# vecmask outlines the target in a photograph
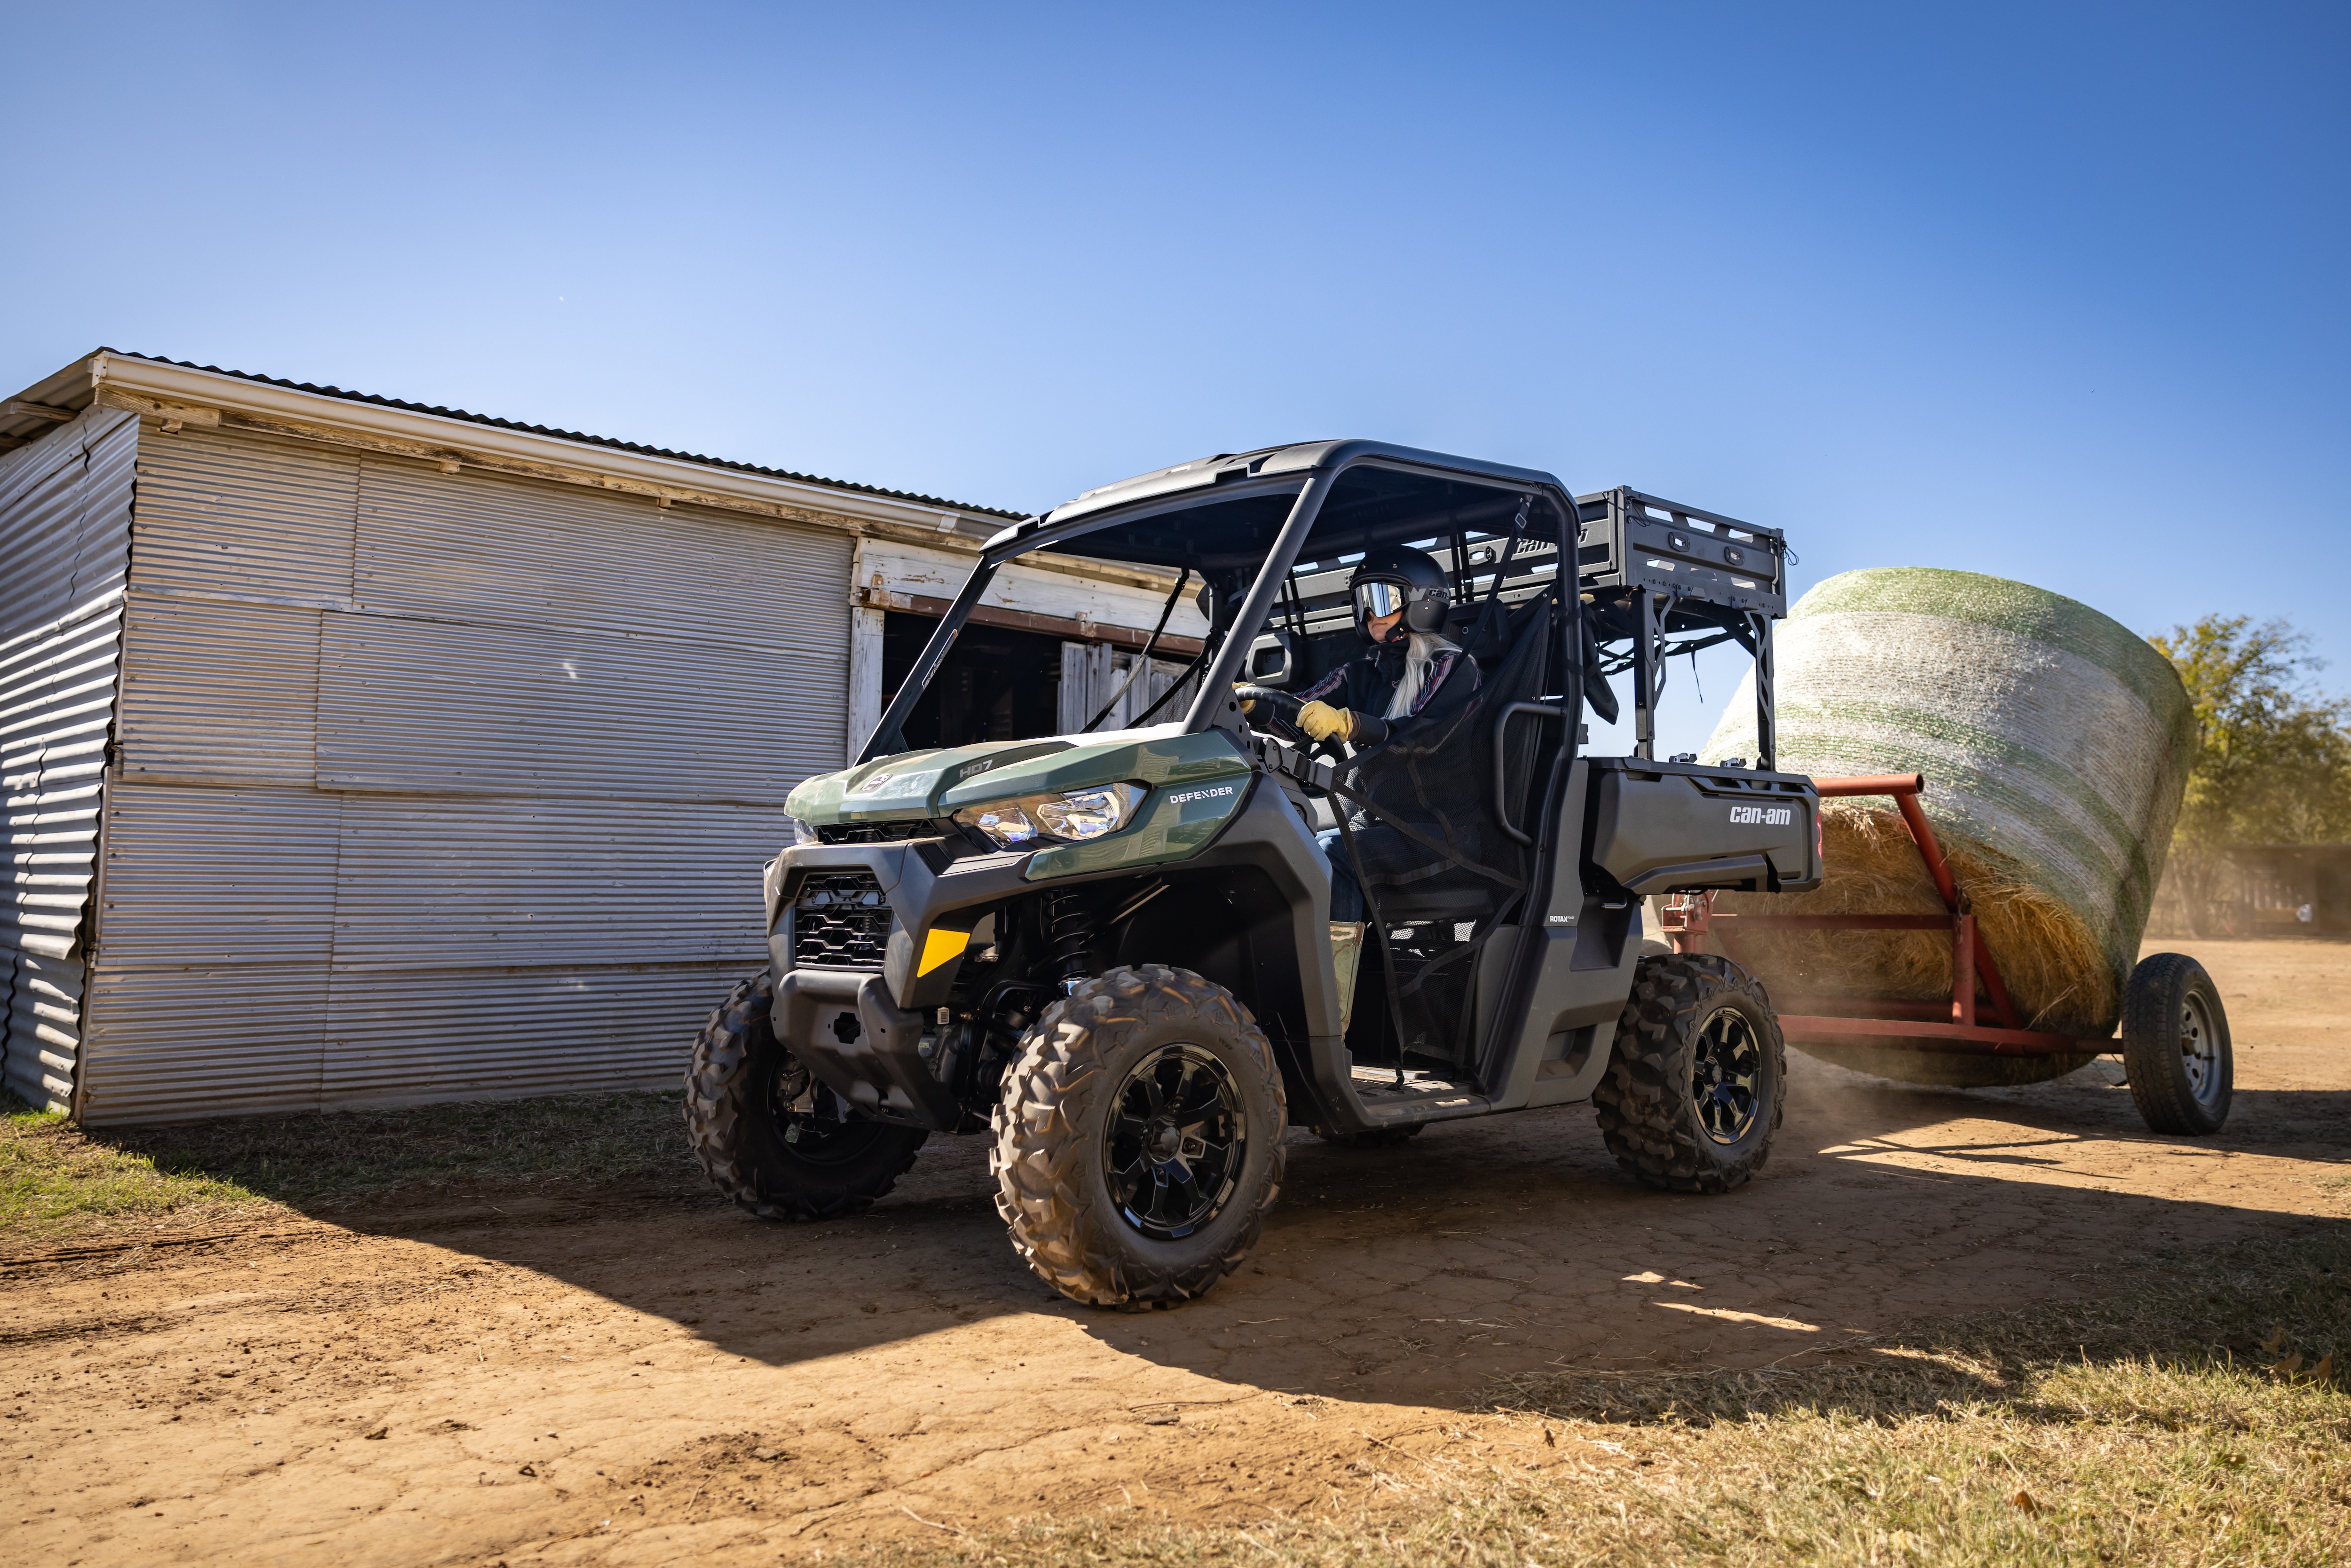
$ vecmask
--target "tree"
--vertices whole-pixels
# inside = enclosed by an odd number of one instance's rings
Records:
[[[2234,844],[2323,842],[2351,837],[2351,699],[2329,699],[2317,691],[2311,678],[2325,664],[2309,652],[2309,638],[2281,619],[2253,626],[2250,617],[2215,614],[2148,639],[2176,667],[2192,701],[2197,726],[2197,747],[2171,850],[2170,869],[2194,935],[2212,935],[2230,884],[2226,851]]]

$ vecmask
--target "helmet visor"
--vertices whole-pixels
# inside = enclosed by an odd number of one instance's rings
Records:
[[[1370,580],[1356,584],[1354,591],[1360,618],[1367,621],[1393,615],[1405,609],[1407,590],[1405,585],[1394,581]]]

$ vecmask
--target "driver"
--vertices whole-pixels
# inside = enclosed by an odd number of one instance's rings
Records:
[[[1453,594],[1448,574],[1426,552],[1399,545],[1371,551],[1355,569],[1350,581],[1356,627],[1369,647],[1305,692],[1294,722],[1252,711],[1252,721],[1316,741],[1344,740],[1359,752],[1379,747],[1357,772],[1352,787],[1390,818],[1402,821],[1464,862],[1479,860],[1482,816],[1463,724],[1475,708],[1480,674],[1473,658],[1442,633]],[[1359,811],[1348,819],[1364,877],[1375,891],[1424,887],[1458,871],[1454,864],[1375,818]],[[1332,867],[1331,937],[1343,1014],[1351,1005],[1365,926],[1364,887],[1340,833],[1334,829],[1318,835]]]

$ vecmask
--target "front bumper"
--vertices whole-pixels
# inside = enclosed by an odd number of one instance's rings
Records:
[[[784,973],[775,988],[770,1019],[777,1034],[811,1071],[858,1109],[873,1115],[937,1130],[953,1126],[959,1117],[952,1093],[931,1073],[920,1050],[927,1021],[923,1015],[895,1007],[880,975],[840,970],[800,969]]]
[[[768,879],[770,956],[777,980],[770,1020],[778,1039],[823,1082],[867,1114],[936,1130],[953,1128],[960,1110],[921,1051],[937,1009],[945,1004],[963,959],[963,947],[946,941],[933,947],[933,966],[924,970],[923,947],[934,933],[967,934],[996,904],[1034,888],[1022,878],[1030,856],[1026,852],[952,855],[938,841],[920,840],[883,844],[798,846],[783,853]],[[859,871],[872,877],[887,901],[890,926],[879,967],[802,967],[794,961],[788,918],[803,883],[815,874]]]

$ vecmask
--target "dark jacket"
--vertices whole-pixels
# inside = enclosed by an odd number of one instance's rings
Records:
[[[1321,700],[1357,715],[1357,753],[1378,749],[1362,768],[1352,786],[1387,814],[1411,823],[1468,861],[1480,860],[1488,807],[1481,798],[1475,753],[1481,708],[1479,667],[1468,652],[1441,653],[1416,700],[1412,712],[1391,720],[1383,718],[1404,673],[1405,650],[1401,644],[1370,648],[1299,695],[1301,701]],[[1260,720],[1295,738],[1303,738],[1285,719],[1270,716]],[[1416,856],[1435,859],[1415,848]]]

